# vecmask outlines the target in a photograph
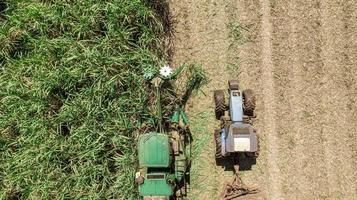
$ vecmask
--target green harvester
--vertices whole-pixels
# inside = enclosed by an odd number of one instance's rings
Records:
[[[158,126],[158,131],[141,134],[138,140],[138,146],[139,168],[135,176],[135,181],[138,185],[139,194],[143,197],[144,200],[164,200],[177,199],[186,195],[188,181],[191,156],[191,136],[188,130],[188,119],[181,105],[175,109],[171,118],[169,128],[163,128],[162,121],[162,111],[160,95],[162,83],[166,81],[161,78],[156,78],[153,80],[156,90],[156,94],[158,98],[157,102]]]

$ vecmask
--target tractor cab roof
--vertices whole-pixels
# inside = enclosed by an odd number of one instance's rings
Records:
[[[150,132],[150,133],[140,135],[139,138],[138,150],[139,158],[139,165],[143,167],[158,168],[164,168],[169,167],[170,161],[170,152],[169,139],[168,135],[154,132]]]

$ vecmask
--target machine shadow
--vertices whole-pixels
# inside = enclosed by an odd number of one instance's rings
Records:
[[[252,166],[256,164],[256,158],[252,157],[248,157],[244,155],[236,154],[234,154],[229,156],[221,158],[216,158],[216,162],[217,166],[224,168],[224,171],[231,171],[234,173],[235,173],[235,169],[234,167],[235,165],[239,165],[239,170],[242,171],[247,171],[252,169]]]

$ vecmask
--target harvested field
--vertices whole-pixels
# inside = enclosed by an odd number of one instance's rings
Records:
[[[257,109],[257,117],[255,124],[261,139],[261,154],[252,170],[242,172],[243,182],[259,185],[262,191],[257,195],[246,197],[246,199],[356,199],[357,193],[357,109],[357,24],[357,3],[351,0],[327,1],[309,1],[255,0],[249,1],[233,0],[201,1],[186,0],[182,1],[169,1],[170,9],[176,22],[173,40],[173,66],[194,59],[208,71],[211,82],[204,90],[205,95],[201,95],[191,102],[189,112],[193,121],[192,130],[195,140],[194,162],[193,160],[190,199],[217,199],[223,183],[233,177],[232,171],[216,166],[214,159],[213,129],[218,123],[214,118],[212,97],[213,90],[225,88],[227,79],[237,78],[242,88],[252,88],[258,96]]]

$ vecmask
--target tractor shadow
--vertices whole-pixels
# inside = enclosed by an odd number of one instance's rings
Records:
[[[235,165],[239,165],[239,170],[242,171],[247,171],[252,169],[252,166],[256,164],[256,158],[252,157],[248,157],[243,154],[244,155],[238,154],[231,154],[231,155],[221,158],[216,158],[216,164],[221,167],[224,168],[224,171],[232,171],[234,174],[235,170],[234,167]]]

